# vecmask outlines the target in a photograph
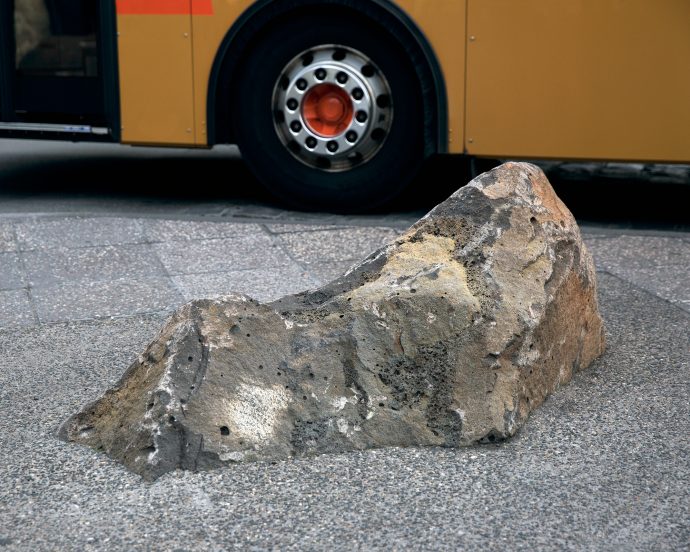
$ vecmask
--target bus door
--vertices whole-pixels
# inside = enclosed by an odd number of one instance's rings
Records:
[[[113,140],[117,138],[117,93],[114,2],[109,0],[2,0],[0,7],[0,134],[23,136],[38,133],[56,138]]]

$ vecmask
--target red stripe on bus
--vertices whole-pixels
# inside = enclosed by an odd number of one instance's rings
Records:
[[[213,4],[212,0],[192,0],[192,15],[213,15]]]
[[[187,15],[191,13],[193,15],[213,15],[213,7],[212,0],[117,0],[116,4],[118,15]]]

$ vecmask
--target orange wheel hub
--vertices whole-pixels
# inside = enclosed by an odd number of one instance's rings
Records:
[[[346,91],[334,84],[320,84],[309,90],[303,101],[302,114],[305,122],[311,131],[323,137],[330,138],[340,135],[349,127],[352,121],[354,112],[352,101]]]

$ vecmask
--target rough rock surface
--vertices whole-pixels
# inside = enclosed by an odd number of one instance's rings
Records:
[[[60,437],[97,448],[149,479],[175,469],[207,469],[233,462],[388,446],[428,445],[455,446],[510,437],[545,397],[604,351],[603,325],[598,311],[594,268],[575,221],[537,166],[511,162],[481,176],[440,204],[398,239],[375,252],[343,276],[321,288],[262,304],[242,295],[190,302],[173,314],[159,335],[112,389],[64,423]]]

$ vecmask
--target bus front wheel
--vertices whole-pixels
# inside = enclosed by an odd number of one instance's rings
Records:
[[[273,27],[256,42],[232,82],[233,89],[231,114],[235,137],[246,162],[266,187],[289,204],[302,208],[327,208],[333,210],[367,210],[382,204],[399,193],[414,177],[423,159],[423,101],[417,73],[403,46],[384,29],[354,16],[339,13],[334,15],[305,15]]]

